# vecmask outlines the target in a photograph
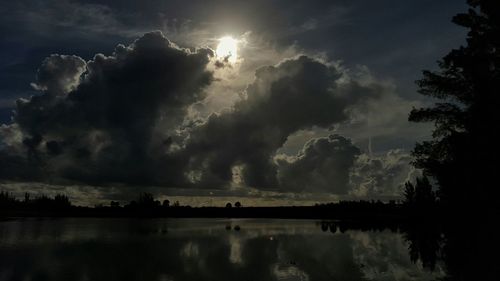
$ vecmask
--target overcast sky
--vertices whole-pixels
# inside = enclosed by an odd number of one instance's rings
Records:
[[[436,61],[464,41],[465,31],[451,23],[452,16],[466,9],[465,1],[410,0],[406,1],[312,1],[308,0],[258,1],[79,1],[19,0],[0,3],[0,142],[0,189],[16,192],[51,193],[66,192],[79,204],[130,199],[142,190],[152,192],[161,197],[177,198],[192,205],[221,204],[228,200],[239,199],[251,205],[300,204],[341,199],[385,199],[400,196],[402,184],[419,174],[410,164],[410,152],[415,142],[429,138],[431,125],[407,123],[410,109],[432,102],[419,97],[415,83],[423,69],[436,69]],[[231,36],[237,44],[237,58],[232,62],[215,52],[223,36]]]

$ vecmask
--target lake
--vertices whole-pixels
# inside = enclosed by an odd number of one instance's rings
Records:
[[[361,280],[432,280],[445,275],[443,267],[438,261],[432,270],[425,268],[419,260],[412,261],[409,251],[409,244],[404,234],[389,230],[369,231],[338,229],[334,223],[326,225],[314,220],[230,219],[124,219],[66,218],[62,219],[25,219],[0,222],[0,280],[189,280]]]

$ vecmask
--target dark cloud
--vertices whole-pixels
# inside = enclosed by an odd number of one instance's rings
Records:
[[[56,55],[54,54],[44,60],[41,66],[38,70],[36,78],[36,82],[31,85],[36,89],[45,92],[46,95],[55,96],[61,96],[73,90],[79,83],[80,77],[86,68],[86,64],[84,60],[78,56]]]
[[[40,95],[34,96],[27,100],[22,99],[17,102],[17,112],[15,120],[24,135],[24,143],[30,156],[43,154],[42,163],[38,163],[48,175],[52,173],[63,177],[86,181],[105,182],[116,181],[120,182],[155,181],[147,177],[152,173],[150,167],[168,148],[168,137],[182,121],[189,105],[203,98],[203,88],[212,82],[212,73],[206,69],[213,52],[209,49],[198,49],[194,51],[179,48],[159,32],[149,32],[129,46],[118,45],[111,57],[99,54],[86,64],[79,57],[71,56],[53,55],[45,60],[38,72],[35,87],[44,92]]]
[[[464,37],[463,31],[449,22],[451,17],[458,12],[466,10],[465,1],[444,0],[440,1],[418,0],[402,1],[386,0],[369,3],[360,0],[310,1],[305,0],[251,1],[217,0],[208,5],[202,0],[193,0],[186,4],[176,0],[143,0],[140,4],[132,0],[115,1],[111,0],[90,1],[86,0],[20,0],[16,1],[3,1],[0,5],[0,31],[4,37],[0,45],[3,51],[0,55],[0,73],[3,59],[10,63],[25,57],[35,50],[49,46],[54,49],[67,48],[86,50],[102,50],[109,47],[110,43],[134,37],[148,30],[160,29],[177,42],[194,45],[227,34],[239,35],[251,31],[284,48],[296,42],[305,49],[323,51],[354,64],[368,64],[371,68],[402,80],[405,87],[411,87],[423,67],[432,66],[436,58],[441,56],[446,50],[460,43]],[[33,69],[25,69],[19,77],[0,86],[0,91],[7,85],[31,76]],[[39,60],[44,56],[37,55]]]
[[[128,46],[118,45],[110,57],[99,53],[87,62],[76,56],[52,55],[44,60],[38,71],[33,87],[41,93],[28,99],[18,99],[14,124],[2,127],[0,153],[4,160],[0,166],[0,178],[31,180],[53,183],[81,183],[97,185],[116,184],[143,186],[147,185],[217,189],[239,186],[251,187],[262,190],[305,192],[328,192],[341,195],[350,194],[350,174],[361,151],[348,139],[337,135],[309,140],[298,155],[288,158],[276,155],[290,136],[302,130],[317,128],[328,129],[339,124],[349,124],[355,110],[366,108],[367,104],[384,96],[387,87],[374,79],[353,76],[337,65],[303,55],[285,60],[274,66],[265,66],[256,70],[254,81],[247,86],[238,102],[230,109],[210,116],[205,120],[189,115],[206,98],[206,89],[215,79],[211,70],[218,70],[212,49],[205,48],[190,50],[180,48],[158,32],[149,32]]]
[[[359,149],[352,144],[350,140],[338,135],[332,135],[327,138],[321,138],[310,140],[304,147],[297,157],[289,161],[282,159],[277,159],[279,170],[279,182],[283,189],[293,191],[324,192],[322,193],[346,194],[350,191],[349,180],[350,173],[357,156],[361,153]]]
[[[449,22],[452,15],[467,8],[465,1],[402,1],[386,0],[370,3],[358,0],[314,1],[298,0],[214,1],[209,5],[200,0],[183,3],[179,1],[87,0],[19,0],[0,3],[0,84],[0,123],[10,124],[0,127],[0,179],[83,182],[91,184],[119,183],[187,187],[220,188],[238,184],[271,189],[302,191],[301,187],[283,178],[285,171],[303,168],[302,176],[316,179],[303,190],[345,192],[345,166],[337,177],[319,172],[322,168],[341,160],[325,152],[317,167],[308,164],[306,150],[317,146],[318,138],[330,135],[331,124],[337,134],[349,137],[357,147],[373,147],[376,157],[361,154],[356,160],[350,178],[350,193],[372,196],[396,193],[401,182],[410,174],[409,156],[405,153],[379,154],[397,148],[411,149],[416,141],[429,137],[428,125],[407,124],[407,111],[424,103],[416,94],[414,80],[418,79],[421,69],[432,67],[436,58],[463,41],[465,31]],[[239,64],[208,60],[213,52],[207,48],[189,51],[178,47],[158,33],[148,33],[130,46],[116,46],[116,42],[131,42],[145,31],[160,29],[171,39],[184,46],[215,46],[220,36],[231,35],[240,41]],[[288,60],[282,64],[260,68],[252,82],[255,69],[299,54],[343,59],[345,67],[354,69],[359,63],[374,71],[373,81],[367,83],[336,66],[306,57]],[[309,139],[314,139],[287,164],[275,156],[281,153],[296,154]],[[243,100],[234,105],[240,92],[245,92]],[[327,179],[337,183],[327,189]],[[30,99],[15,100],[35,94]],[[381,78],[392,86],[382,85]]]
[[[228,185],[233,177],[233,169],[238,166],[242,168],[242,176],[244,184],[259,188],[278,188],[277,167],[273,160],[274,153],[286,142],[288,136],[299,130],[315,126],[324,127],[347,120],[349,108],[354,105],[379,96],[379,84],[363,85],[345,75],[336,67],[305,56],[283,61],[277,66],[262,67],[256,71],[255,80],[246,90],[246,98],[236,104],[232,111],[218,115],[212,115],[207,122],[193,131],[183,153],[190,160],[187,169],[191,174],[193,183],[204,185]]]
[[[355,196],[364,197],[369,197],[374,198],[388,196],[400,196],[405,182],[410,181],[415,181],[415,178],[420,175],[420,171],[414,168],[411,164],[412,158],[410,154],[402,150],[391,150],[386,153],[374,156],[363,154],[357,158],[352,170],[350,177],[351,187],[351,194]]]

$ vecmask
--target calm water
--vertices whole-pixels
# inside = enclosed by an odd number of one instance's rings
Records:
[[[436,279],[444,274],[440,263],[432,272],[422,267],[421,263],[411,261],[408,251],[408,243],[401,234],[387,230],[379,232],[367,232],[348,230],[343,233],[322,230],[318,222],[303,220],[279,220],[181,219],[48,219],[40,220],[30,219],[26,220],[0,222],[0,280],[204,280],[429,280]]]

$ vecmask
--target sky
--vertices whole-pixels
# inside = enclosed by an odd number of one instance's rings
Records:
[[[304,0],[272,1],[81,1],[19,0],[0,3],[0,168],[0,189],[18,194],[25,192],[40,194],[67,193],[76,204],[89,205],[115,200],[127,201],[144,191],[192,205],[225,205],[226,201],[240,200],[245,205],[300,205],[344,199],[392,199],[401,196],[401,185],[420,174],[411,165],[411,150],[416,142],[430,138],[432,124],[414,124],[407,121],[409,110],[434,102],[419,96],[415,83],[424,69],[436,69],[436,61],[464,42],[465,31],[451,23],[451,17],[467,9],[464,1],[431,1],[423,0],[393,1],[308,1]],[[236,47],[221,55],[221,38],[230,38]]]

